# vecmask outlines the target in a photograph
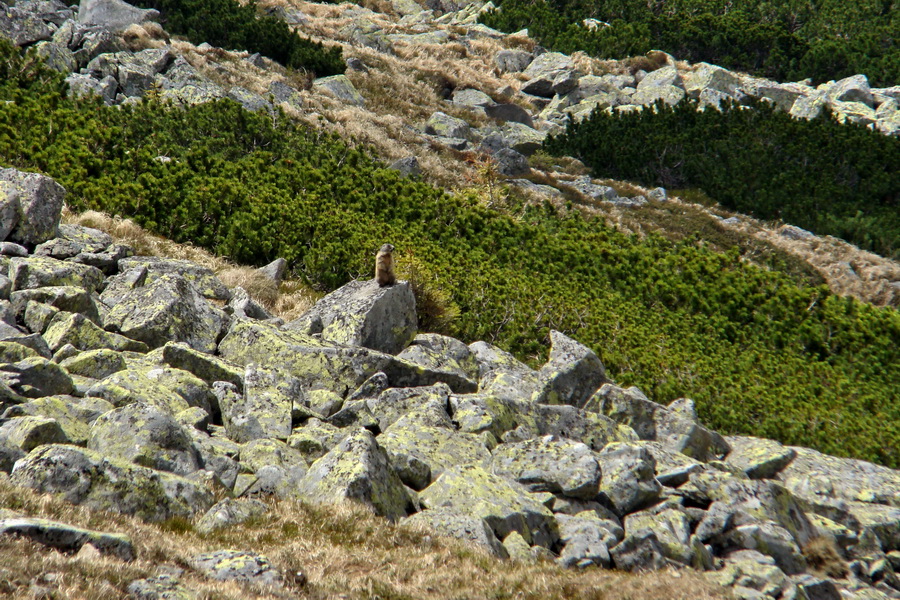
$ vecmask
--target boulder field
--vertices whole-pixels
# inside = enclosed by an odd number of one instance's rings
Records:
[[[0,466],[13,484],[60,496],[73,503],[158,521],[176,517],[193,519],[201,532],[236,526],[267,511],[260,498],[272,496],[325,504],[352,500],[393,521],[423,523],[440,534],[466,538],[501,560],[553,560],[566,567],[643,571],[670,567],[701,570],[742,598],[868,599],[900,598],[900,471],[753,437],[720,435],[700,423],[690,398],[659,404],[637,389],[617,386],[594,351],[560,332],[551,330],[548,362],[534,370],[496,346],[417,331],[414,295],[405,281],[383,289],[372,281],[354,281],[328,295],[295,322],[272,317],[240,288],[228,289],[211,271],[186,261],[139,256],[101,231],[58,223],[66,190],[46,176],[7,169],[0,172]],[[0,534],[25,535],[56,548],[75,550],[87,544],[128,561],[136,552],[128,538],[0,511]],[[277,582],[281,575],[265,556],[224,550],[195,558],[191,567],[212,577]],[[810,547],[833,548],[835,562],[826,576]],[[151,583],[134,582],[136,595]]]

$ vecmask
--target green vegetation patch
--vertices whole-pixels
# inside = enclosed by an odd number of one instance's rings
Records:
[[[814,120],[795,119],[765,102],[754,103],[751,109],[727,104],[721,112],[714,110],[697,111],[697,103],[686,101],[672,107],[660,104],[640,112],[613,115],[599,110],[580,123],[570,123],[565,133],[545,144],[550,152],[575,156],[591,166],[596,176],[635,180],[649,186],[662,185],[668,188],[697,187],[727,208],[766,219],[780,219],[821,234],[830,234],[889,257],[900,257],[900,138],[885,136],[858,125],[836,123],[827,113]]]
[[[818,83],[864,72],[875,86],[888,87],[900,81],[900,49],[896,34],[900,27],[900,10],[895,0],[823,0],[815,3],[802,0],[779,0],[775,2],[757,2],[753,0],[676,0],[645,2],[630,0],[498,0],[499,10],[481,16],[482,23],[509,33],[525,28],[542,44],[557,51],[569,53],[580,50],[601,58],[622,58],[644,54],[654,49],[669,52],[679,59],[694,62],[704,61],[782,81],[793,81],[810,77]],[[602,23],[587,26],[584,19],[596,19]]]
[[[825,287],[796,285],[789,276],[746,264],[737,249],[722,254],[694,241],[675,242],[653,235],[643,239],[619,233],[601,221],[543,206],[517,206],[515,217],[483,207],[473,195],[450,195],[381,167],[373,158],[331,136],[275,116],[248,113],[229,100],[180,109],[150,101],[119,108],[65,98],[59,76],[26,64],[6,45],[0,67],[0,164],[49,173],[68,189],[68,203],[77,210],[91,208],[127,216],[175,241],[189,241],[244,263],[263,264],[281,255],[295,272],[322,288],[332,289],[355,277],[372,277],[374,251],[387,240],[398,248],[398,263],[414,262],[420,279],[460,309],[444,332],[467,341],[488,340],[537,365],[547,356],[548,329],[558,329],[595,348],[619,384],[639,386],[657,401],[666,403],[680,396],[694,397],[704,422],[725,433],[742,432],[900,467],[900,314],[829,294]]]
[[[239,49],[259,53],[272,59],[287,67],[312,71],[318,76],[329,76],[343,73],[345,68],[340,47],[325,48],[322,44],[300,37],[281,19],[271,15],[258,15],[255,0],[242,4],[234,0],[138,0],[135,4],[147,8],[153,8],[162,12],[167,29],[175,34],[184,35],[195,44],[206,43],[226,49]]]

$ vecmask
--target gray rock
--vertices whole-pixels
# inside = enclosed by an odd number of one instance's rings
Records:
[[[760,523],[741,525],[728,532],[724,535],[726,546],[758,551],[773,558],[780,569],[787,574],[796,574],[804,572],[807,567],[806,561],[801,552],[791,533],[785,529],[773,523],[760,522]]]
[[[134,256],[120,261],[119,266],[120,271],[125,272],[136,268],[145,267],[147,271],[145,283],[148,284],[167,274],[176,274],[188,280],[201,295],[209,299],[228,301],[231,297],[231,293],[227,288],[210,269],[185,260],[143,256]]]
[[[208,384],[218,381],[229,382],[239,390],[243,390],[243,378],[245,369],[237,365],[230,363],[225,359],[198,351],[183,343],[169,342],[162,349],[162,360],[168,365],[191,373]]]
[[[9,235],[18,223],[20,207],[19,202],[19,192],[8,182],[0,182],[0,241],[6,240]]]
[[[227,97],[239,103],[247,110],[253,112],[272,112],[274,107],[264,98],[246,89],[239,86],[234,86],[228,92]]]
[[[750,597],[746,592],[755,590],[760,593],[760,598],[775,597],[783,597],[782,593],[788,586],[788,580],[784,573],[776,566],[771,558],[753,550],[738,550],[727,555],[724,560],[724,567],[719,571],[710,574],[711,580],[724,586],[739,586],[744,596]]]
[[[74,72],[79,68],[74,53],[66,47],[49,41],[43,41],[34,46],[36,54],[42,58],[47,66],[55,70],[66,74]]]
[[[196,526],[196,530],[204,535],[218,530],[231,528],[252,519],[262,517],[268,510],[267,504],[255,499],[224,499],[214,505],[201,517]]]
[[[91,386],[86,392],[86,396],[101,398],[111,403],[116,407],[122,407],[138,402],[153,406],[164,412],[174,415],[191,407],[185,399],[169,387],[151,379],[148,374],[154,369],[145,367],[132,367],[112,374]]]
[[[173,273],[163,275],[144,286],[138,288],[119,301],[109,312],[105,320],[106,327],[112,331],[145,343],[153,349],[172,341],[183,342],[195,350],[211,353],[216,350],[216,342],[226,322],[226,316],[221,311],[210,306],[186,278]]]
[[[365,404],[377,418],[380,429],[385,430],[403,416],[407,416],[414,411],[431,412],[435,415],[430,420],[432,425],[453,428],[447,410],[451,389],[445,384],[441,383],[433,386],[406,388],[391,388],[384,391],[375,399],[368,400]]]
[[[244,288],[237,286],[232,291],[232,296],[225,308],[226,313],[237,317],[264,320],[272,318],[272,315],[264,308],[252,299]]]
[[[494,153],[492,157],[496,165],[497,170],[501,175],[514,176],[520,175],[530,171],[528,160],[524,155],[510,148],[502,148]]]
[[[277,104],[286,104],[298,111],[302,111],[304,107],[303,99],[298,91],[286,83],[281,81],[273,81],[269,86],[269,92],[272,103]]]
[[[316,305],[296,321],[288,324],[288,328],[301,327],[311,333],[320,333],[323,339],[346,345],[359,346],[392,354],[400,352],[412,341],[416,334],[417,322],[414,298],[410,284],[401,281],[391,286],[381,287],[374,280],[366,281],[355,280],[322,298]]]
[[[58,494],[66,501],[98,510],[109,510],[138,517],[150,521],[161,521],[175,516],[189,518],[197,511],[205,511],[212,503],[212,494],[202,486],[190,480],[171,474],[107,458],[97,453],[71,446],[52,444],[38,447],[23,459],[17,462],[11,474],[11,483],[28,487],[40,493]]]
[[[189,475],[202,467],[200,457],[187,430],[171,414],[140,402],[110,411],[96,419],[91,427],[88,448],[110,458],[127,461],[157,470],[172,472],[178,475]]]
[[[601,450],[596,456],[603,474],[600,490],[603,496],[619,515],[627,514],[654,502],[659,496],[661,487],[655,478],[655,460],[647,450],[638,445],[623,443],[611,443]]]
[[[658,570],[663,568],[667,565],[662,546],[653,531],[644,531],[635,535],[628,534],[623,541],[611,549],[610,554],[616,568],[623,571],[633,572]]]
[[[476,342],[468,346],[477,361],[479,372],[479,392],[489,392],[495,396],[517,399],[524,397],[530,398],[538,389],[539,383],[538,373],[503,350],[486,342]]]
[[[245,551],[233,550],[220,550],[214,552],[202,554],[192,558],[190,562],[193,568],[211,579],[222,581],[238,581],[270,586],[282,584],[283,578],[281,574],[264,555]]]
[[[592,198],[600,200],[611,201],[618,198],[618,194],[612,187],[596,184],[595,185],[589,176],[582,176],[575,179],[570,185],[582,193]]]
[[[567,404],[581,408],[606,380],[605,367],[595,353],[587,347],[555,330],[550,330],[551,350],[548,360],[538,373],[541,387],[535,398],[537,402],[548,404]]]
[[[68,373],[61,367],[52,361],[42,357],[30,357],[15,363],[7,364],[0,364],[0,380],[17,393],[23,396],[33,398],[63,394],[70,394],[74,389],[74,383]]]
[[[299,381],[280,371],[250,364],[246,368],[244,379],[244,395],[239,398],[230,397],[225,401],[220,400],[223,421],[229,437],[240,444],[256,439],[269,438],[286,440],[291,432],[293,404],[302,402],[303,395]]]
[[[859,102],[869,107],[874,107],[874,98],[866,75],[855,75],[840,80],[834,83],[827,91],[827,98],[830,103],[837,102]]]
[[[652,532],[660,544],[663,556],[672,561],[684,565],[692,565],[694,554],[691,544],[691,521],[682,511],[674,509],[667,509],[660,511],[651,509],[629,515],[625,518],[624,526],[629,536],[638,536],[648,532]]]
[[[365,100],[352,83],[345,75],[334,75],[334,76],[319,78],[314,80],[312,86],[313,90],[324,91],[335,97],[337,99],[347,104],[359,106],[364,106]]]
[[[799,98],[804,97],[811,91],[807,86],[788,83],[784,84],[772,82],[765,82],[757,87],[757,96],[771,100],[778,108],[790,113],[795,103]]]
[[[432,114],[427,121],[424,128],[426,134],[449,138],[456,138],[465,139],[469,137],[470,131],[470,126],[466,121],[446,114],[439,111]]]
[[[471,542],[486,549],[491,554],[500,558],[508,558],[508,552],[495,535],[484,519],[459,513],[450,508],[435,508],[422,511],[408,518],[404,523],[423,526],[438,534],[456,538]]]
[[[730,436],[725,438],[731,449],[724,461],[742,470],[752,479],[773,478],[798,454],[793,448],[785,447],[776,441],[744,436]]]
[[[481,145],[492,153],[502,148],[510,148],[528,157],[540,149],[547,136],[546,132],[538,131],[521,123],[515,122],[507,122],[494,133],[486,136]]]
[[[48,258],[31,256],[26,258],[15,257],[10,260],[9,273],[12,284],[15,291],[46,287],[73,286],[92,292],[100,286],[105,278],[101,271],[93,267]]]
[[[157,21],[160,16],[158,11],[150,9],[141,9],[133,6],[121,0],[81,0],[77,17],[79,23],[89,25],[100,25],[109,30],[120,31],[133,24],[149,21]]]
[[[104,348],[119,351],[147,352],[148,348],[146,344],[114,333],[110,333],[105,331],[81,314],[58,311],[48,322],[43,336],[51,350],[55,352],[68,343],[80,351],[95,350]]]
[[[512,444],[502,444],[494,450],[491,464],[493,473],[515,480],[532,491],[559,493],[567,496],[588,500],[598,496],[601,475],[600,467],[589,447],[582,443],[546,436],[539,439],[534,439]]]
[[[446,471],[433,483],[420,493],[420,502],[427,508],[447,507],[463,514],[484,519],[499,538],[504,539],[512,532],[517,532],[530,544],[549,548],[558,540],[557,524],[550,511],[520,486],[490,473],[477,466],[455,466]]]
[[[566,567],[577,567],[582,568],[593,565],[608,568],[612,565],[608,547],[616,544],[621,538],[617,539],[610,531],[606,522],[589,513],[577,516],[557,515],[560,533],[560,538],[563,548],[559,555],[559,563]]]
[[[323,456],[334,448],[349,434],[349,430],[344,430],[315,418],[311,418],[301,427],[295,428],[288,440],[288,445],[299,452],[308,462],[312,462]]]
[[[265,266],[256,270],[276,283],[280,283],[282,280],[287,267],[287,261],[282,258],[278,258]]]
[[[472,353],[464,343],[453,338],[431,333],[417,334],[411,344],[404,349],[397,357],[419,365],[437,370],[444,370],[477,381],[478,377],[478,366]]]
[[[502,123],[511,122],[520,123],[529,127],[534,128],[534,123],[532,117],[529,112],[516,104],[504,103],[499,103],[484,107],[484,111],[485,115]]]
[[[82,446],[86,445],[89,437],[90,425],[102,414],[114,408],[110,403],[98,398],[77,398],[70,396],[60,395],[33,399],[11,407],[3,413],[3,418],[8,419],[16,417],[29,416],[38,417],[55,421],[63,432],[65,440],[58,440]]]
[[[602,449],[608,444],[615,441],[637,442],[638,437],[630,428],[619,425],[607,417],[565,405],[533,405],[535,410],[528,416],[533,419],[539,435],[552,435],[559,436],[586,444],[594,451],[598,451]]]
[[[180,584],[177,577],[166,574],[132,581],[127,588],[128,595],[136,600],[197,600],[196,594]]]
[[[128,536],[121,534],[99,532],[80,528],[64,523],[38,518],[9,518],[0,520],[0,535],[12,535],[20,537],[25,537],[38,543],[66,552],[77,552],[86,544],[92,545],[103,554],[109,555],[125,561],[131,561],[136,557],[133,545]]]
[[[685,93],[683,89],[677,86],[671,85],[653,85],[639,89],[632,95],[631,100],[632,104],[645,106],[653,104],[657,101],[661,100],[670,106],[678,103],[685,97]]]
[[[19,416],[9,420],[0,427],[0,437],[5,445],[17,448],[25,454],[42,444],[69,443],[70,441],[55,419],[38,416]]]
[[[16,197],[18,216],[15,226],[6,238],[10,241],[27,245],[36,245],[56,236],[66,192],[64,188],[49,177],[35,173],[28,173],[9,168],[0,170],[0,182],[4,182],[3,188],[7,191],[7,198],[12,192]]]
[[[530,78],[545,77],[555,76],[558,72],[573,69],[573,63],[568,56],[560,53],[552,52],[547,52],[534,59],[524,71],[524,75]]]
[[[501,50],[495,55],[494,62],[497,69],[502,73],[515,73],[524,71],[533,60],[532,54],[519,50]]]
[[[53,30],[44,23],[42,19],[28,11],[15,6],[8,6],[0,2],[0,37],[8,39],[17,46],[25,46],[41,40],[49,40],[52,36]]]
[[[469,88],[455,90],[451,96],[452,103],[468,107],[474,107],[483,108],[495,104],[494,100],[489,96],[480,90]]]
[[[309,501],[327,503],[345,500],[353,500],[369,506],[378,514],[392,520],[407,516],[411,500],[405,488],[392,467],[385,451],[380,447],[371,433],[364,429],[359,429],[348,436],[337,446],[311,465],[306,475],[297,486],[297,495]]]
[[[461,138],[448,137],[427,135],[428,138],[438,145],[444,146],[454,150],[461,151],[465,150],[469,147],[469,143],[467,139]]]
[[[733,73],[716,65],[701,62],[694,65],[694,70],[687,75],[682,83],[685,90],[690,97],[695,99],[699,98],[704,90],[716,92],[733,98],[738,95],[741,84],[740,78]],[[673,67],[667,67],[653,72],[657,80],[662,79],[662,84],[679,86],[680,76]],[[654,75],[650,74],[641,83],[638,88],[642,85],[654,85]]]
[[[421,175],[421,169],[418,160],[415,156],[409,156],[393,162],[388,168],[397,171],[402,175],[406,177],[413,177]]]

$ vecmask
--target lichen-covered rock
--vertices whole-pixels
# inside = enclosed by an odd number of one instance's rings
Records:
[[[10,233],[3,238],[13,242],[29,245],[36,245],[56,236],[66,192],[64,188],[51,178],[37,173],[29,173],[9,168],[0,170],[0,188],[6,192],[7,197],[11,194],[16,195],[16,222]]]
[[[731,449],[724,462],[742,470],[752,479],[773,478],[787,465],[793,460],[797,453],[793,448],[786,447],[776,441],[746,436],[730,436],[725,438]]]
[[[522,413],[518,411],[515,402],[489,394],[469,394],[463,395],[451,396],[450,401],[453,422],[461,431],[469,433],[477,433],[489,432],[499,440],[505,433],[519,427]]]
[[[152,9],[140,9],[121,0],[83,0],[80,4],[77,19],[79,23],[89,25],[100,25],[110,30],[119,31],[123,30],[132,24],[158,20],[159,12]]]
[[[610,550],[610,554],[616,568],[623,571],[633,572],[658,570],[664,568],[667,564],[663,549],[654,532],[650,531],[643,531],[636,534],[629,534],[617,545]]]
[[[439,111],[432,114],[426,122],[424,130],[426,134],[449,138],[458,138],[465,139],[469,137],[470,131],[470,126],[466,121],[446,114]]]
[[[185,400],[190,407],[199,408],[208,415],[217,419],[221,416],[217,401],[208,384],[188,371],[169,367],[156,367],[141,371],[148,379],[172,391]]]
[[[540,388],[540,380],[537,372],[531,369],[510,354],[486,342],[475,342],[468,347],[475,357],[479,371],[479,392],[507,398],[516,399],[530,398]]]
[[[0,535],[12,535],[28,538],[38,543],[68,552],[74,552],[79,550],[86,544],[90,544],[102,553],[127,561],[132,561],[135,557],[134,548],[128,536],[122,534],[98,532],[80,528],[64,523],[38,518],[10,518],[0,520]]]
[[[178,578],[168,574],[156,576],[132,581],[127,588],[128,594],[135,600],[197,600],[196,594],[179,583]]]
[[[138,466],[128,462],[109,459],[98,453],[72,446],[52,444],[38,447],[17,463],[11,474],[11,483],[28,487],[40,493],[58,494],[66,501],[99,510],[109,510],[138,517],[150,521],[161,521],[175,516],[189,518],[197,511],[205,511],[212,503],[212,494],[204,487],[188,479],[172,474]]]
[[[359,400],[357,401],[349,401],[343,403],[341,409],[328,418],[326,422],[341,428],[352,428],[363,427],[371,431],[377,435],[381,431],[378,420],[373,414],[366,401]]]
[[[590,499],[595,498],[599,490],[601,475],[600,467],[589,447],[584,444],[556,438],[552,435],[538,439],[534,439],[514,444],[502,444],[494,450],[491,467],[493,473],[516,480],[532,491],[543,491],[561,494],[577,498]]]
[[[630,427],[618,424],[606,416],[583,410],[567,405],[536,405],[533,415],[534,422],[540,435],[553,435],[584,443],[595,451],[601,450],[608,444],[612,442],[638,442],[638,437]]]
[[[811,449],[790,447],[797,455],[778,475],[778,479],[795,495],[815,505],[831,498],[842,500],[885,504],[900,508],[900,472],[886,467],[855,459],[833,457]]]
[[[450,508],[436,508],[422,511],[410,517],[404,522],[410,525],[417,525],[424,526],[438,534],[453,537],[474,543],[484,548],[493,555],[500,558],[509,558],[508,553],[506,549],[483,519],[459,513]]]
[[[797,574],[805,571],[807,566],[806,561],[791,533],[770,521],[738,526],[726,533],[723,537],[725,546],[731,548],[739,548],[758,551],[763,554],[772,557],[780,569],[787,574]]]
[[[225,308],[226,313],[237,317],[264,320],[272,318],[272,315],[264,308],[252,299],[247,291],[243,288],[239,286],[232,289],[232,296]]]
[[[31,302],[27,302],[23,317],[23,323],[27,330],[39,334],[43,334],[47,328],[50,322],[56,314],[60,312],[57,308],[48,305]],[[50,350],[55,352],[55,348]]]
[[[233,499],[227,498],[215,504],[197,522],[196,529],[199,533],[206,534],[222,529],[230,528],[243,523],[249,520],[263,516],[268,510],[267,505],[256,499]]]
[[[147,352],[148,348],[146,344],[114,333],[107,332],[81,314],[71,313],[60,311],[53,316],[48,324],[43,336],[52,351],[56,351],[64,345],[69,344],[80,350],[96,350],[104,348],[119,351]]]
[[[520,72],[526,69],[532,61],[534,57],[531,53],[520,50],[501,50],[494,55],[494,63],[497,69],[502,73],[515,73]]]
[[[237,442],[242,443],[261,438],[287,439],[291,432],[292,424],[292,408],[295,403],[300,403],[302,398],[300,383],[292,377],[276,370],[261,367],[251,364],[246,367],[244,379],[244,393],[239,399],[229,396],[219,401],[223,422],[230,438]]]
[[[293,430],[287,442],[290,447],[299,451],[309,463],[323,456],[336,446],[347,436],[349,432],[315,418],[311,418],[304,425]]]
[[[263,585],[277,585],[283,583],[283,578],[281,574],[266,557],[260,554],[245,551],[233,550],[221,550],[213,552],[202,554],[192,558],[190,562],[193,568],[212,579],[223,581],[236,581],[253,583]]]
[[[299,482],[297,493],[306,500],[323,503],[331,503],[346,500],[353,500],[369,506],[379,515],[395,520],[407,516],[411,498],[390,463],[387,453],[380,447],[371,433],[364,429],[359,429],[349,435],[337,446],[311,465],[305,477]]]
[[[724,560],[724,566],[721,570],[710,573],[706,576],[716,583],[729,587],[737,585],[761,592],[768,597],[781,597],[782,592],[789,588],[789,582],[786,576],[775,564],[774,560],[754,550],[740,550],[729,554]]]
[[[66,443],[70,441],[55,419],[37,416],[20,416],[9,420],[0,427],[0,438],[7,444],[18,448],[26,453],[43,444]]]
[[[567,404],[581,408],[591,396],[606,381],[605,368],[597,355],[587,347],[557,331],[550,330],[551,350],[547,363],[539,370],[541,387],[534,401],[547,404]]]
[[[427,508],[447,507],[464,514],[484,519],[500,539],[504,539],[515,530],[530,544],[550,548],[558,539],[557,525],[552,513],[543,504],[527,493],[523,487],[492,474],[480,467],[463,465],[449,468],[433,483],[420,493],[420,502]]]
[[[672,561],[686,565],[691,565],[694,554],[691,545],[691,523],[689,518],[681,511],[673,509],[667,509],[660,511],[643,511],[629,515],[625,518],[624,525],[629,535],[634,535],[644,532],[653,532],[660,545],[664,556]]]
[[[46,257],[32,257],[23,258],[18,257],[10,259],[9,274],[15,291],[52,286],[70,286],[84,289],[90,292],[96,291],[105,278],[102,272],[94,267],[78,264],[68,261],[62,261]]]
[[[188,371],[207,383],[211,384],[216,381],[225,381],[234,385],[239,389],[243,390],[243,375],[246,370],[219,357],[212,356],[194,349],[184,343],[174,342],[167,342],[162,349],[162,358],[165,363],[175,368]]]
[[[242,445],[239,454],[241,466],[253,472],[258,472],[262,467],[273,465],[281,467],[291,467],[302,466],[306,470],[307,462],[304,456],[300,451],[289,446],[285,443],[277,440],[267,439],[257,439]]]
[[[435,370],[443,370],[450,371],[459,376],[472,380],[476,385],[479,377],[478,365],[470,349],[462,342],[453,338],[431,333],[417,334],[411,344],[400,353],[397,357],[418,365]]]
[[[31,398],[37,398],[46,396],[71,394],[74,389],[74,384],[71,377],[64,369],[54,362],[42,357],[30,357],[11,364],[0,364],[0,380],[20,395]]]
[[[429,426],[407,415],[397,421],[378,437],[379,444],[384,448],[402,481],[417,491],[425,488],[451,466],[466,465],[486,466],[490,460],[490,453],[477,435],[455,431],[451,428]]]
[[[560,542],[564,545],[559,557],[560,564],[566,567],[574,567],[583,568],[588,566],[595,565],[607,568],[611,566],[609,547],[618,544],[624,534],[619,526],[617,531],[611,531],[608,526],[609,522],[602,520],[592,513],[587,512],[577,516],[557,515],[560,533]]]
[[[655,478],[655,461],[648,450],[638,445],[625,443],[612,443],[596,454],[602,473],[600,492],[620,515],[625,515],[651,503],[659,497],[661,487]]]
[[[437,425],[441,423],[447,427],[453,427],[447,410],[451,391],[447,384],[437,384],[433,386],[408,388],[390,388],[381,393],[377,398],[366,402],[372,413],[377,419],[380,429],[384,431],[403,416],[414,410],[433,412],[434,416],[431,420],[432,424]]]
[[[86,445],[89,435],[90,426],[97,417],[114,408],[110,403],[98,398],[78,398],[64,395],[60,396],[49,396],[30,400],[9,408],[3,413],[2,418],[9,418],[25,416],[40,417],[54,420],[62,430],[65,438],[58,441],[80,445]]]
[[[861,74],[842,79],[836,82],[829,87],[827,91],[827,97],[830,102],[859,102],[871,108],[874,104],[874,98],[867,77]]]
[[[88,448],[110,458],[128,461],[150,468],[186,476],[201,468],[202,462],[189,433],[170,413],[144,403],[135,403],[111,411],[97,418],[91,427]]]
[[[335,75],[315,79],[312,85],[314,90],[321,91],[325,91],[344,103],[359,106],[364,106],[365,100],[349,79],[344,75]]]
[[[67,286],[48,286],[39,288],[15,291],[10,294],[10,299],[17,314],[21,314],[30,301],[51,306],[59,310],[82,315],[96,323],[100,321],[98,308],[90,292],[83,287]]]
[[[415,300],[408,282],[398,282],[392,286],[381,287],[373,280],[355,280],[324,297],[311,309],[296,321],[288,324],[287,328],[297,328],[309,334],[320,333],[323,339],[351,346],[359,346],[396,355],[407,346],[416,335],[417,321],[415,310]]]
[[[210,306],[187,279],[174,273],[167,273],[134,290],[112,307],[105,319],[106,328],[132,339],[142,341],[152,348],[157,348],[171,341],[183,342],[195,350],[211,353],[215,352],[218,338],[227,321],[226,315],[221,311]]]
[[[211,299],[226,301],[231,300],[231,293],[228,289],[211,270],[186,260],[144,256],[134,256],[119,261],[119,270],[123,272],[136,268],[143,267],[147,269],[146,284],[152,283],[156,279],[166,274],[176,274],[188,280],[202,296]]]
[[[725,455],[730,449],[722,436],[698,424],[691,414],[676,410],[671,410],[650,400],[636,387],[624,389],[611,384],[604,384],[586,403],[585,409],[596,411],[632,428],[642,440],[654,440],[660,442],[667,449],[684,454],[701,461],[708,461]]]
[[[86,396],[102,398],[117,407],[122,407],[133,403],[140,402],[160,409],[173,415],[189,408],[190,404],[182,397],[169,388],[147,377],[147,369],[129,368],[112,374],[90,387],[87,391]]]

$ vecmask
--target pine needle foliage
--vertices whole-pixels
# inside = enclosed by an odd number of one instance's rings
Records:
[[[738,251],[715,252],[695,239],[675,243],[653,235],[643,238],[625,235],[595,219],[549,206],[523,206],[515,216],[485,207],[477,195],[449,194],[384,168],[364,151],[277,115],[248,113],[230,100],[182,108],[151,101],[118,108],[66,98],[57,77],[37,68],[30,76],[0,81],[0,165],[48,173],[68,189],[68,201],[75,210],[94,209],[123,216],[176,241],[189,241],[240,263],[261,265],[283,255],[293,271],[325,291],[356,277],[372,277],[372,251],[388,239],[402,255],[414,256],[424,284],[440,283],[439,300],[459,315],[446,323],[449,333],[465,341],[488,340],[537,365],[546,357],[549,328],[562,331],[594,347],[620,385],[637,385],[660,403],[686,396],[694,398],[704,422],[720,431],[767,437],[900,467],[900,314],[833,295],[823,286],[798,285],[787,275],[746,264]],[[22,58],[9,46],[0,47],[0,69],[22,72]]]

